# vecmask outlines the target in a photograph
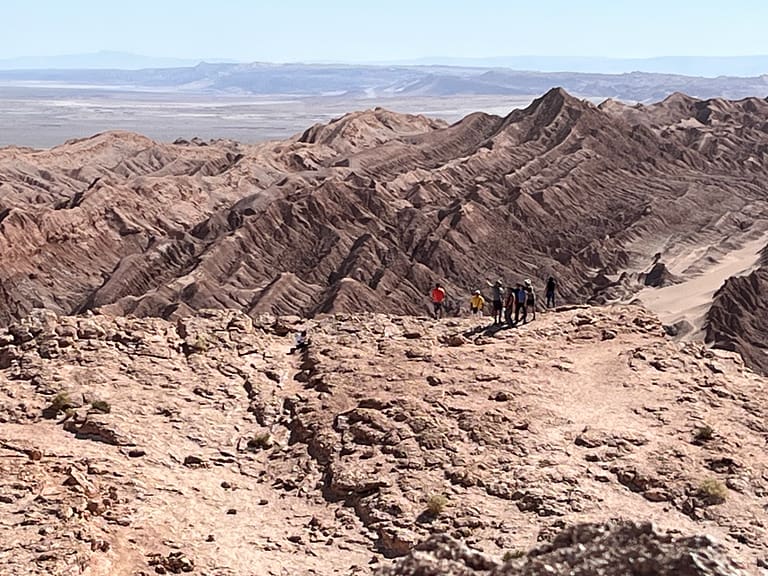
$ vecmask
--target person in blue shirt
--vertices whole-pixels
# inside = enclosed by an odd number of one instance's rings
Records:
[[[515,324],[518,324],[521,320],[524,325],[527,320],[527,299],[528,295],[526,289],[522,284],[518,283],[515,290]]]

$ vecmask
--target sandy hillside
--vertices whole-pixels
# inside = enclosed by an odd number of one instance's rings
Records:
[[[685,335],[692,339],[705,340],[704,325],[715,294],[728,279],[734,277],[746,276],[761,266],[761,252],[768,244],[768,234],[746,243],[742,247],[720,255],[719,259],[703,255],[712,248],[705,247],[698,253],[690,253],[674,263],[674,268],[669,268],[669,272],[679,278],[679,282],[660,287],[648,287],[638,293],[638,297],[645,306],[657,314],[664,324],[673,325],[681,322],[690,324],[691,332]]]

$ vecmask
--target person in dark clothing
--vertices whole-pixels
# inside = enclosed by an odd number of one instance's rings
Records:
[[[310,342],[308,337],[307,330],[302,330],[296,333],[295,338],[295,343],[288,353],[288,354],[292,354],[295,352],[301,351],[309,347]]]
[[[508,325],[511,326],[513,325],[513,319],[512,319],[515,307],[515,303],[516,299],[515,295],[515,291],[511,286],[507,290],[504,305],[504,310],[505,320]]]
[[[527,320],[527,293],[522,284],[517,284],[515,292],[515,298],[516,302],[515,307],[515,324],[518,324],[521,320],[524,325]]]
[[[502,280],[498,279],[494,284],[487,283],[492,289],[493,312],[494,316],[494,324],[501,324],[503,311],[503,299],[504,293]]]
[[[555,308],[555,301],[556,281],[551,275],[547,280],[545,292],[546,300],[546,308]]]

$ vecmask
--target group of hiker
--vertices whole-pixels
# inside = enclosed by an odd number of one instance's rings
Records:
[[[532,282],[529,278],[520,283],[504,288],[503,279],[498,279],[494,283],[486,282],[491,290],[491,298],[494,324],[506,323],[511,326],[527,322],[529,311],[534,321],[536,316],[536,305],[537,301]],[[434,318],[441,318],[447,294],[441,284],[437,283],[431,292]],[[474,291],[469,302],[470,311],[472,315],[483,315],[486,301],[479,289]],[[546,308],[554,308],[557,282],[551,275],[547,280],[545,288]]]

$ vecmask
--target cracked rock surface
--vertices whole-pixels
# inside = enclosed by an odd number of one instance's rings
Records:
[[[187,573],[203,575],[290,574],[756,574],[767,564],[768,480],[765,380],[746,368],[738,354],[670,341],[654,316],[637,306],[563,307],[516,329],[489,328],[486,319],[433,320],[414,317],[336,314],[309,320],[206,309],[178,321],[87,314],[73,317],[38,311],[0,335],[0,573],[12,575],[126,574]],[[309,346],[291,353],[296,331],[307,329]],[[641,557],[645,572],[629,571]]]

